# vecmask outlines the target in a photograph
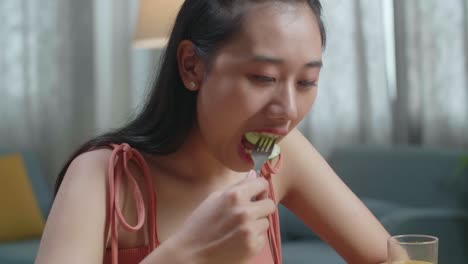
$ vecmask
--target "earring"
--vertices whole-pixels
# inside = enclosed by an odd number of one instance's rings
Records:
[[[197,87],[196,86],[195,81],[194,83],[193,81],[189,83],[188,88],[188,89],[193,90]]]

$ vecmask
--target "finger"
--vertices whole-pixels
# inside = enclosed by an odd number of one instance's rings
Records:
[[[218,191],[213,192],[211,195],[215,197],[218,197],[224,193],[224,192],[229,190],[244,183],[244,182],[252,180],[258,177],[255,171],[254,170],[250,170],[246,175],[246,176],[244,179],[237,183],[231,186],[230,186],[224,190]]]
[[[250,170],[246,175],[245,178],[244,178],[237,183],[225,189],[226,191],[231,189],[235,187],[245,183],[246,182],[251,181],[257,178],[257,175],[255,171],[254,170]]]
[[[254,226],[254,230],[256,231],[256,235],[252,236],[252,239],[256,240],[252,242],[257,250],[261,250],[264,246],[267,240],[266,233],[270,225],[270,224],[267,218],[262,218],[255,221]]]
[[[251,201],[259,200],[260,199],[264,199],[268,197],[268,191],[265,191],[256,196],[252,197]],[[254,179],[258,177],[256,172],[253,170],[251,170],[247,175],[245,180],[249,180]]]
[[[277,209],[276,205],[273,200],[269,199],[261,199],[263,200],[258,200],[254,202],[253,201],[249,207],[249,210],[251,210],[251,214],[254,219],[258,219],[265,218],[274,213]]]
[[[264,234],[268,229],[270,225],[269,220],[266,218],[259,218],[261,219],[257,219],[254,223],[255,227],[255,231],[256,230],[258,235]]]
[[[250,170],[246,176],[245,180],[249,180],[257,178],[257,174],[254,170]]]
[[[253,199],[253,201],[266,199],[269,198],[269,192],[270,192],[269,188],[269,184],[268,183],[268,188],[265,190],[266,191],[261,193]]]
[[[263,178],[257,178],[253,179],[249,179],[244,181],[237,185],[234,186],[229,190],[238,194],[246,199],[245,201],[250,201],[256,197],[262,195],[262,196],[266,195],[263,193],[268,192],[268,182]]]

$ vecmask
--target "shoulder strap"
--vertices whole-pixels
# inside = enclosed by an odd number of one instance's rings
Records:
[[[282,260],[281,247],[280,231],[278,210],[275,210],[275,212],[269,216],[270,226],[268,230],[268,235],[271,240],[272,246],[272,252],[275,264],[281,264]],[[269,161],[263,166],[261,171],[261,175],[267,179],[269,186],[269,191],[270,197],[275,203],[277,203],[274,191],[272,180],[272,174],[278,173],[281,167],[282,163],[282,158],[281,154],[280,154],[275,164],[273,164]]]
[[[141,229],[145,221],[145,210],[143,198],[140,188],[135,178],[131,173],[128,167],[128,162],[132,161],[136,163],[143,173],[148,195],[148,214],[149,252],[156,248],[157,241],[156,222],[156,212],[155,208],[156,198],[148,167],[142,155],[136,150],[131,148],[128,144],[124,143],[119,145],[113,144],[113,151],[109,162],[107,175],[108,199],[107,201],[108,205],[105,235],[105,240],[107,240],[110,231],[111,247],[111,263],[118,264],[118,225],[121,224],[127,231],[137,231]],[[127,178],[135,204],[137,211],[137,225],[132,226],[125,220],[119,207],[119,195],[122,176]]]

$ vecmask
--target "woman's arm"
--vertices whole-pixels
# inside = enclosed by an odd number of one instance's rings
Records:
[[[74,263],[102,263],[104,246],[104,231],[106,208],[106,188],[105,175],[110,154],[110,150],[97,150],[80,155],[72,162],[65,176],[49,214],[36,259],[35,264]]]
[[[294,130],[280,143],[284,160],[283,166],[280,173],[281,181],[286,188],[282,203],[293,212],[324,240],[328,243],[349,263],[363,264],[367,263],[374,264],[385,262],[386,258],[386,242],[389,237],[388,233],[378,221],[351,190],[340,179],[321,156],[298,130]]]

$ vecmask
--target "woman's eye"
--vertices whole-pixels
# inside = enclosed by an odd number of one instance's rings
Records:
[[[266,76],[260,75],[251,75],[250,79],[256,82],[265,83],[275,82],[277,80],[273,77]]]
[[[317,85],[316,81],[299,81],[299,83],[298,81],[299,85],[306,87],[312,87],[317,86]]]

